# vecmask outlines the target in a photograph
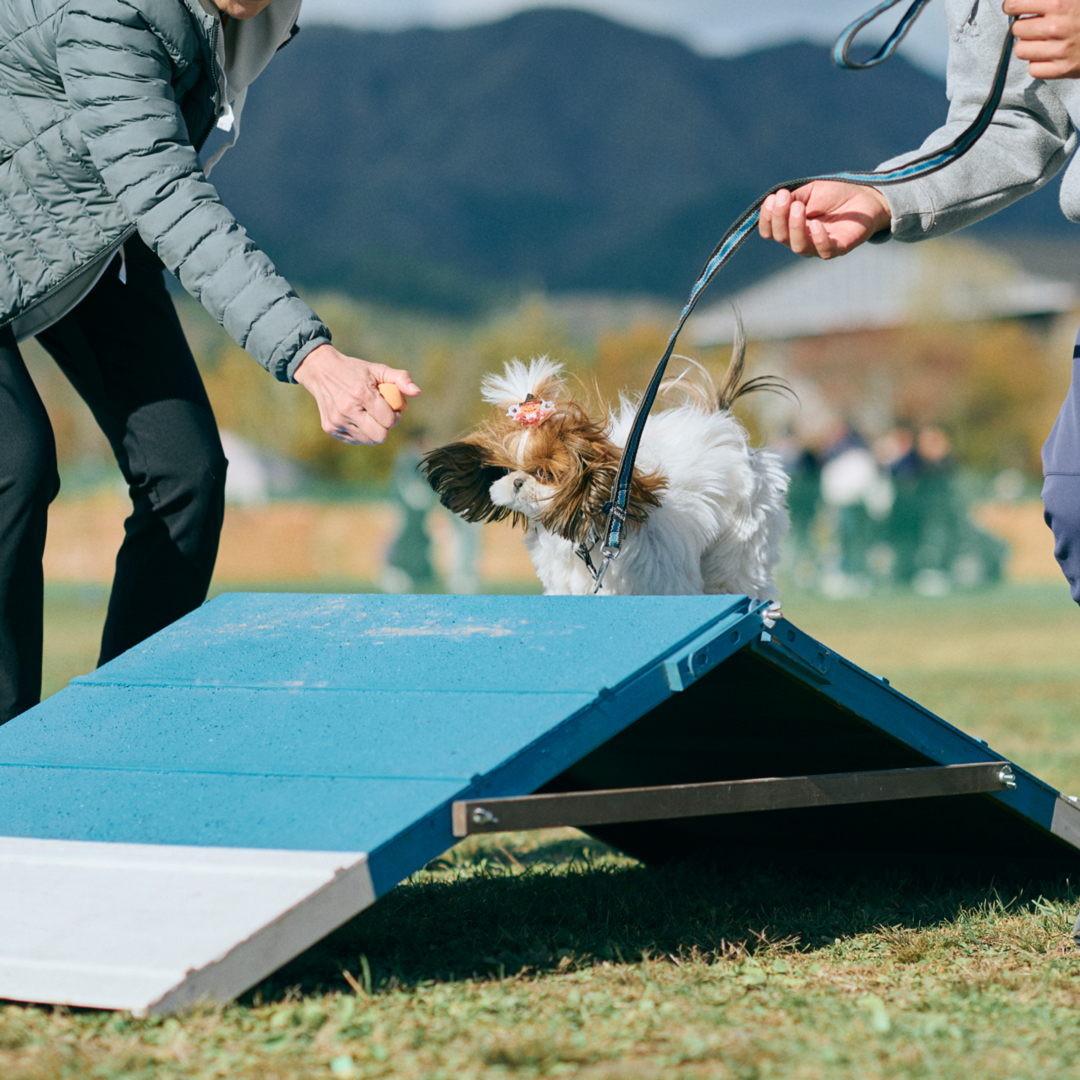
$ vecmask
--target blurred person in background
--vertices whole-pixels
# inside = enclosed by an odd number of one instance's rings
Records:
[[[1080,77],[1080,0],[950,0],[946,0],[950,36],[947,84],[950,106],[946,124],[927,138],[918,152],[882,164],[881,170],[948,144],[972,123],[990,91],[1002,43],[1010,32],[1016,40],[1003,97],[987,131],[965,155],[939,172],[911,182],[879,189],[836,182],[813,182],[793,191],[779,191],[764,202],[759,223],[760,236],[786,245],[799,255],[828,259],[843,255],[870,239],[914,241],[944,234],[976,222],[1043,186],[1065,166],[1077,143],[1076,125],[1080,118],[1080,94],[1074,81]],[[1043,450],[1045,518],[1055,537],[1055,554],[1076,600],[1080,604],[1080,378],[1078,337],[1070,390]],[[1059,194],[1063,211],[1072,221],[1080,221],[1080,168],[1075,161],[1067,168]]]
[[[886,537],[893,554],[892,579],[894,583],[903,586],[910,586],[916,574],[920,527],[919,500],[919,483],[923,464],[918,454],[914,432],[908,423],[900,423],[875,443],[874,451],[879,463],[888,470],[893,484],[894,500],[888,522]]]
[[[798,587],[811,587],[817,580],[817,539],[815,532],[821,499],[821,471],[819,459],[813,448],[805,443],[793,430],[771,441],[772,448],[780,455],[790,480],[787,495],[790,529],[783,548],[783,560],[793,581]]]
[[[420,393],[407,372],[344,355],[333,347],[329,330],[280,275],[219,198],[206,176],[221,153],[235,142],[248,86],[295,31],[301,0],[5,0],[0,6],[0,510],[0,724],[35,704],[40,696],[44,549],[48,506],[59,490],[54,438],[46,412],[23,362],[16,342],[35,335],[84,398],[111,445],[134,503],[118,558],[98,663],[109,660],[202,603],[210,583],[222,521],[226,461],[202,383],[165,287],[162,270],[167,267],[241,345],[278,380],[298,383],[314,395],[325,432],[350,444],[380,444],[400,417],[376,391],[379,382],[393,382],[406,397]],[[203,162],[199,154],[216,126],[227,144]]]
[[[858,595],[870,591],[873,575],[870,560],[871,551],[880,539],[893,504],[893,489],[887,473],[882,469],[860,433],[846,421],[837,422],[821,455],[820,483],[822,504],[825,508],[838,549],[839,558],[823,577],[822,586],[827,594],[835,596]]]
[[[437,579],[432,559],[432,544],[427,525],[427,517],[439,497],[419,471],[423,456],[431,447],[424,429],[414,429],[406,443],[395,459],[393,474],[393,491],[400,515],[398,529],[389,549],[380,582],[382,590],[389,593],[409,593],[417,590],[428,591],[435,586]]]
[[[926,425],[918,431],[916,450],[920,464],[915,497],[919,516],[919,546],[917,558],[923,591],[948,591],[952,566],[959,555],[966,517],[966,509],[955,482],[956,464],[952,452],[952,443],[947,433],[937,425]]]

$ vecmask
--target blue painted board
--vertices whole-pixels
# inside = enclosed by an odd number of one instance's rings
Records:
[[[222,597],[75,683],[103,685],[215,685],[272,689],[323,688],[407,691],[487,691],[513,695],[573,691],[595,692],[613,686],[747,602],[738,597],[615,597],[616,605],[600,608],[592,597],[476,597],[235,594]]]
[[[87,683],[74,692],[49,698],[18,731],[18,737],[2,741],[5,764],[214,774],[470,780],[475,774],[484,774],[564,720],[591,705],[596,695],[579,692],[534,693],[510,696],[502,693],[293,689],[271,692],[241,688],[114,686]],[[65,726],[74,701],[78,705],[79,725]],[[483,731],[482,741],[470,738],[470,731]]]
[[[463,785],[459,781],[446,780],[234,775],[156,771],[111,771],[7,766],[0,773],[3,790],[3,836],[114,842],[121,835],[126,843],[190,845],[194,836],[198,846],[309,850],[377,850],[454,797]]]

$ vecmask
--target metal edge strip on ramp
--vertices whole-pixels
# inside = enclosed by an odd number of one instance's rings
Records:
[[[4,882],[4,918],[0,924],[0,998],[126,1010],[138,1015],[173,1012],[202,1000],[225,1002],[237,996],[375,902],[366,853],[213,848],[0,838],[0,874]]]

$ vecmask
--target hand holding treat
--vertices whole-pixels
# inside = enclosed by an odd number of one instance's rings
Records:
[[[295,370],[294,379],[312,393],[318,404],[323,430],[333,437],[348,443],[372,445],[384,442],[391,428],[399,422],[408,397],[415,397],[421,391],[406,371],[364,361],[341,353],[331,345],[325,344],[313,349]]]

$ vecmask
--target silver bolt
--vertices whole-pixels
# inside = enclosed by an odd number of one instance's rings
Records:
[[[1012,771],[1011,766],[1007,765],[1002,767],[998,774],[999,781],[1008,789],[1015,790],[1017,786],[1016,782],[1015,775]]]
[[[481,825],[498,823],[497,817],[490,811],[483,807],[474,807],[472,814],[472,819],[475,824]]]

